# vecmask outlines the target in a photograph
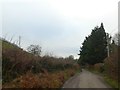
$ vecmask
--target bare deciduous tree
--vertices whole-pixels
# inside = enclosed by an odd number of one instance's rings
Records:
[[[119,42],[120,38],[120,33],[116,33],[113,37],[113,39],[115,43],[115,44],[120,46],[120,40]]]
[[[36,56],[40,56],[41,54],[41,47],[38,45],[30,45],[27,49],[28,52],[31,53]]]

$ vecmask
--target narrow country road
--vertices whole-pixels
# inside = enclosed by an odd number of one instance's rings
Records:
[[[67,81],[66,82],[63,86],[63,88],[110,88],[110,86],[109,86],[105,83],[103,78],[100,76],[90,72],[86,70],[82,70],[82,72],[78,74],[77,74],[71,78]]]

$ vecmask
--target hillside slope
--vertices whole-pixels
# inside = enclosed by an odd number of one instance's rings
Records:
[[[79,65],[77,63],[74,59],[72,60],[69,58],[60,58],[49,56],[45,56],[41,57],[39,56],[35,56],[32,54],[25,51],[16,45],[4,40],[0,40],[2,41],[2,76],[3,86],[6,87],[25,87],[44,87],[46,85],[47,88],[48,87],[59,87],[64,83],[66,79],[74,75],[77,70],[79,69]],[[30,81],[31,82],[36,83],[38,82],[41,83],[36,86],[32,85],[34,84],[29,84]],[[54,80],[55,80],[54,78],[56,78],[58,84],[56,85]],[[53,80],[49,81],[49,80],[52,76],[53,78]],[[41,82],[42,79],[43,81],[45,78],[45,81]],[[53,82],[54,85],[52,85],[51,81]],[[50,84],[45,85],[47,84],[45,83],[49,83]],[[21,82],[21,80],[24,81],[24,82]],[[20,80],[19,81],[19,82],[16,81]],[[27,82],[28,80],[29,82]],[[22,83],[22,85],[20,84]],[[40,77],[42,78],[39,78]],[[44,79],[43,78],[44,76]],[[31,79],[32,78],[34,79]],[[27,83],[27,86],[26,85]]]

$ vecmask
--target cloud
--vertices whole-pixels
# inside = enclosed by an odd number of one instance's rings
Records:
[[[89,35],[91,31],[96,25],[100,25],[101,22],[103,22],[106,30],[107,32],[111,32],[113,29],[117,27],[117,1],[119,0],[100,0],[102,1],[94,0],[90,1],[86,0],[39,0],[11,0],[4,0],[3,3],[3,20],[2,24],[3,30],[3,36],[7,33],[10,38],[14,35],[15,35],[14,39],[17,40],[19,35],[22,37],[22,47],[25,48],[29,45],[32,44],[40,44],[45,52],[52,52],[56,55],[61,56],[68,56],[71,54],[75,55],[77,58],[77,54],[79,50],[79,48],[85,37],[85,36]]]

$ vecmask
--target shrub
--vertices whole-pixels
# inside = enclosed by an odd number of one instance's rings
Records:
[[[9,42],[3,40],[2,55],[3,56],[2,61],[3,63],[2,64],[3,68],[2,66],[3,74],[2,72],[3,80],[3,84],[4,84],[14,79],[19,77],[19,76],[23,75],[29,71],[30,71],[35,74],[41,73],[45,73],[47,72],[51,73],[58,72],[64,70],[73,68],[78,69],[79,67],[76,61],[70,58],[60,58],[49,56],[44,56],[42,57],[38,56],[34,56],[34,55],[29,53],[25,51],[19,47]]]
[[[101,73],[104,72],[104,63],[98,63],[94,65],[94,69],[99,72]]]
[[[120,50],[120,47],[114,45],[113,48],[114,48],[110,55],[110,57],[108,57],[104,60],[105,64],[105,71],[107,75],[113,79],[118,81],[118,76],[120,72],[118,69],[119,69],[118,63],[119,65],[120,63],[119,64],[120,60],[118,59],[118,55],[120,55],[120,53],[117,51]]]
[[[47,73],[49,72],[44,73],[34,74],[31,72],[30,71],[26,73],[27,74],[21,76],[18,78],[17,78],[11,82],[9,83],[4,84],[3,87],[4,88],[59,88],[64,84],[66,80],[75,74],[75,70],[73,69],[68,69],[63,71],[52,73]]]

